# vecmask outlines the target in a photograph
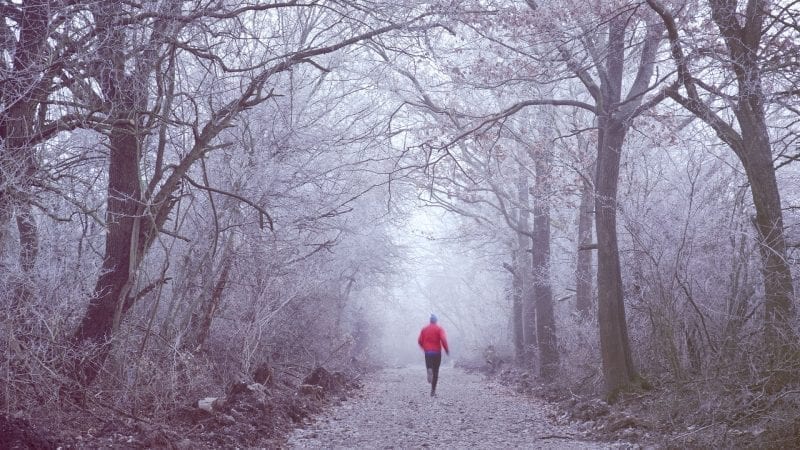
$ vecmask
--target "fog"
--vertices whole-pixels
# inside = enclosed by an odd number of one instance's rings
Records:
[[[356,324],[370,330],[368,356],[374,361],[393,366],[422,363],[422,354],[416,342],[421,327],[428,325],[430,313],[437,314],[439,325],[446,330],[451,351],[449,361],[468,361],[480,358],[489,345],[502,352],[510,352],[510,301],[505,292],[507,273],[503,273],[496,255],[490,254],[490,247],[475,247],[475,243],[461,235],[460,222],[450,214],[437,208],[417,206],[404,226],[398,229],[394,243],[401,247],[405,257],[398,264],[388,286],[365,286],[354,295],[354,307],[364,312],[366,323]]]

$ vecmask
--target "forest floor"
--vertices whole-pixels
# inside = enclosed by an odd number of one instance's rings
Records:
[[[363,381],[363,388],[346,401],[329,408],[297,429],[288,437],[287,446],[293,448],[564,448],[639,448],[638,444],[621,441],[613,442],[601,442],[593,439],[589,431],[570,424],[556,424],[560,412],[556,405],[535,397],[522,396],[496,378],[491,378],[450,367],[442,367],[436,397],[430,397],[424,366],[386,369],[369,374]]]
[[[345,400],[360,387],[355,375],[328,371],[320,366],[306,375],[299,384],[285,373],[254,375],[253,380],[242,379],[229,385],[223,394],[213,397],[201,398],[194,396],[192,400],[163,408],[160,413],[150,414],[146,411],[128,412],[90,397],[81,405],[74,404],[70,407],[35,411],[27,416],[0,414],[0,450],[31,449],[51,450],[139,449],[191,450],[200,449],[243,449],[280,448],[284,446],[285,436],[296,426],[329,406]]]
[[[58,411],[26,418],[0,415],[0,449],[130,449],[153,448],[177,450],[229,448],[404,448],[552,448],[556,449],[723,448],[800,448],[800,402],[787,402],[788,394],[743,408],[733,399],[740,416],[732,415],[719,393],[701,389],[658,389],[632,394],[612,405],[592,396],[580,396],[567,389],[540,384],[526,372],[510,368],[484,375],[485,366],[466,370],[449,366],[442,368],[436,397],[430,397],[423,365],[411,367],[362,370],[347,374],[316,368],[298,383],[278,374],[263,383],[237,382],[229,386],[225,394],[209,404],[177,405],[168,415],[135,418],[116,409],[87,406],[70,414]],[[750,410],[763,410],[757,418]]]

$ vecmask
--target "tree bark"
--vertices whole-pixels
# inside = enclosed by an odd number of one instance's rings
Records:
[[[530,217],[529,180],[524,167],[520,167],[517,182],[518,220],[518,227],[521,232],[517,232],[517,241],[519,252],[518,259],[520,267],[522,290],[522,311],[524,351],[524,360],[527,365],[534,361],[534,354],[538,344],[536,326],[536,305],[530,272],[531,262],[531,238],[525,233],[530,231],[529,221]]]
[[[595,183],[595,211],[598,252],[598,318],[605,385],[609,397],[613,399],[619,391],[630,385],[637,376],[632,362],[627,329],[616,226],[617,196],[621,154],[627,130],[626,125],[612,118],[614,111],[601,110],[598,119],[598,142],[597,171]],[[606,70],[607,78],[601,85],[604,109],[620,101],[624,63],[625,25],[623,18],[618,17],[610,21],[607,48]]]
[[[576,309],[580,318],[585,319],[592,317],[593,302],[592,295],[593,280],[591,270],[593,256],[593,252],[588,249],[581,249],[582,246],[586,246],[591,244],[593,239],[592,194],[592,187],[589,182],[584,181],[582,186],[578,218],[578,243],[576,269]]]
[[[17,204],[16,222],[19,235],[19,242],[20,248],[19,261],[23,276],[19,284],[15,287],[15,291],[13,295],[13,306],[16,308],[31,304],[34,294],[34,283],[32,277],[33,270],[37,259],[39,246],[38,237],[38,228],[32,210],[30,203]]]
[[[126,41],[123,28],[108,31],[98,52],[105,65],[96,74],[104,96],[109,102],[112,128],[109,134],[109,153],[107,199],[105,219],[107,228],[102,268],[87,309],[72,339],[78,344],[93,344],[97,353],[74,367],[76,380],[83,384],[89,384],[95,379],[109,352],[112,334],[125,312],[132,304],[128,299],[135,281],[135,275],[141,257],[140,244],[141,215],[143,211],[140,166],[142,132],[138,130],[140,120],[138,111],[143,111],[145,90],[142,74],[126,74]],[[98,5],[94,14],[99,28],[112,27],[113,4]]]
[[[546,381],[552,381],[557,375],[559,368],[559,357],[550,273],[550,229],[551,225],[549,199],[547,193],[547,174],[549,167],[549,157],[545,155],[536,155],[535,160],[537,196],[534,206],[533,213],[534,223],[533,228],[532,281],[536,310],[536,319],[540,367],[540,376]]]
[[[607,117],[600,117],[600,137],[598,145],[597,172],[595,200],[595,210],[598,251],[598,318],[603,369],[606,390],[612,397],[620,390],[631,384],[637,377],[630,351],[624,302],[616,227],[617,188],[620,163],[620,156],[626,132],[623,124],[613,122]]]
[[[512,253],[512,313],[513,335],[513,342],[516,362],[521,365],[526,364],[526,356],[524,338],[523,305],[523,283],[521,274],[524,269],[520,264],[520,254],[522,250],[515,248]]]
[[[604,75],[595,95],[597,102],[598,142],[595,187],[595,221],[597,237],[598,258],[597,275],[598,296],[597,303],[601,350],[606,391],[609,399],[614,400],[620,391],[644,384],[635,369],[630,349],[622,283],[616,225],[617,194],[621,156],[627,131],[643,103],[643,97],[650,87],[656,53],[663,34],[663,27],[648,21],[646,35],[642,44],[635,77],[623,101],[622,84],[625,72],[626,29],[631,23],[628,18],[620,15],[609,20]],[[654,102],[664,97],[656,96]]]
[[[76,368],[78,381],[85,384],[91,383],[98,373],[108,353],[111,336],[120,318],[132,304],[125,301],[129,294],[134,280],[139,258],[138,249],[140,202],[141,191],[139,179],[139,139],[134,128],[114,127],[109,140],[110,158],[108,170],[108,199],[106,215],[107,230],[105,242],[105,250],[101,274],[97,280],[92,298],[80,324],[72,338],[78,343],[89,343],[99,346],[97,357],[91,359],[84,365]],[[133,114],[125,114],[128,121]]]
[[[216,282],[209,297],[202,306],[200,315],[193,318],[193,337],[190,341],[187,346],[191,351],[196,353],[202,350],[208,337],[213,320],[214,315],[219,307],[226,285],[228,281],[233,261],[232,255],[227,254],[223,256],[222,267]]]
[[[333,331],[337,334],[341,333],[341,324],[344,312],[350,297],[351,292],[356,280],[355,275],[359,272],[356,268],[351,276],[347,277],[344,291],[340,294],[339,294],[337,299],[336,318]]]
[[[732,147],[744,166],[751,188],[756,214],[755,224],[761,241],[761,252],[765,293],[765,334],[768,347],[778,348],[797,341],[791,325],[794,314],[794,291],[791,272],[787,258],[781,203],[772,157],[772,149],[766,122],[759,53],[763,32],[763,19],[767,12],[767,4],[762,0],[749,0],[747,7],[744,26],[740,25],[736,12],[736,2],[729,0],[709,0],[713,19],[725,40],[736,81],[739,94],[733,108],[741,134],[741,147]]]
[[[45,68],[47,60],[47,41],[50,23],[50,0],[32,0],[26,2],[20,9],[19,36],[14,48],[13,71],[7,74],[0,90],[1,103],[5,108],[0,114],[0,186],[0,246],[5,239],[2,230],[8,230],[10,221],[16,214],[20,246],[19,264],[25,275],[32,271],[38,252],[38,230],[27,196],[36,171],[35,150],[32,143],[38,111],[45,96],[46,87],[49,83]]]
[[[20,253],[19,257],[20,265],[24,273],[29,273],[33,271],[37,259],[39,247],[38,236],[38,229],[31,205],[28,203],[18,206],[19,210],[17,213],[16,218],[20,244]]]

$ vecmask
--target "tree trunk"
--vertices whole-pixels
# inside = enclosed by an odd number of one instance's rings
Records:
[[[0,140],[3,144],[0,150],[0,241],[0,247],[5,244],[3,235],[15,214],[19,214],[17,219],[20,247],[19,263],[24,275],[32,271],[38,252],[38,230],[29,202],[25,197],[28,193],[36,170],[35,152],[32,144],[38,108],[43,108],[42,102],[46,96],[46,87],[49,82],[45,72],[48,57],[46,43],[49,34],[50,0],[30,0],[21,9],[19,36],[14,49],[13,72],[6,74],[0,88],[0,102],[5,108],[0,115]]]
[[[229,278],[233,260],[232,256],[226,252],[221,263],[222,267],[216,282],[209,297],[202,306],[200,315],[193,317],[193,338],[189,341],[187,346],[191,351],[196,353],[201,351],[209,334],[214,315],[219,307],[225,287]]]
[[[512,311],[513,339],[515,358],[518,364],[523,365],[526,363],[526,358],[524,338],[523,305],[523,285],[521,273],[524,269],[520,264],[520,254],[522,250],[518,249],[513,249],[512,258]]]
[[[629,385],[638,377],[634,368],[630,351],[624,302],[616,228],[616,201],[621,151],[626,133],[624,124],[612,122],[607,116],[599,119],[600,133],[598,148],[595,207],[598,253],[598,317],[602,360],[605,383],[608,394],[612,398],[622,389]]]
[[[535,350],[538,346],[536,328],[536,304],[530,275],[531,259],[531,239],[526,233],[530,231],[529,220],[530,213],[529,206],[529,183],[524,167],[519,167],[520,171],[517,182],[519,211],[518,216],[518,226],[520,230],[517,235],[519,254],[519,260],[522,288],[522,314],[525,355],[524,359],[526,364],[533,362]]]
[[[559,358],[550,274],[550,210],[546,187],[547,185],[546,177],[548,169],[547,156],[538,155],[535,162],[536,171],[538,199],[536,199],[533,211],[534,220],[533,233],[532,272],[533,289],[536,307],[537,333],[540,364],[540,376],[546,381],[552,381],[558,373],[559,365]]]
[[[28,202],[20,206],[16,218],[20,244],[20,256],[19,254],[20,265],[24,273],[29,273],[33,271],[38,254],[38,230],[35,218],[33,214],[31,206]]]
[[[139,178],[139,139],[134,128],[114,127],[110,137],[110,159],[108,177],[108,201],[106,215],[107,231],[105,243],[105,251],[101,274],[96,283],[93,296],[79,326],[73,336],[74,341],[79,344],[90,343],[99,346],[97,354],[75,369],[78,381],[84,384],[90,384],[98,373],[109,351],[111,335],[121,316],[131,305],[125,301],[131,290],[139,260],[138,250],[140,197],[141,193]],[[123,116],[128,120],[132,120],[133,114]]]
[[[709,0],[712,17],[725,41],[738,89],[737,101],[733,107],[741,135],[741,146],[731,146],[743,164],[750,184],[756,213],[755,224],[760,238],[765,294],[765,334],[767,346],[778,349],[797,342],[797,337],[792,330],[791,321],[794,315],[794,291],[791,272],[787,258],[780,194],[777,185],[771,147],[764,109],[764,96],[761,77],[761,64],[759,53],[764,31],[763,25],[768,6],[762,1],[754,1],[748,4],[745,14],[745,24],[741,24],[736,13],[736,3],[728,0]]]
[[[642,103],[643,96],[650,88],[650,80],[653,76],[656,53],[663,35],[663,28],[652,22],[647,22],[647,31],[639,53],[639,62],[636,75],[623,101],[622,89],[625,71],[626,29],[630,24],[629,18],[619,15],[609,20],[604,73],[599,88],[594,92],[597,100],[598,144],[595,183],[595,219],[598,253],[597,281],[598,291],[597,307],[604,378],[609,400],[614,400],[618,393],[634,385],[645,385],[636,371],[632,360],[625,309],[616,228],[617,195],[621,155],[628,128]]]
[[[357,270],[347,279],[344,291],[338,296],[337,301],[336,318],[333,331],[337,334],[341,332],[341,324],[344,312],[353,287],[356,281],[355,277]]]
[[[660,15],[667,27],[673,58],[677,65],[679,80],[685,89],[686,97],[673,89],[668,95],[711,126],[722,141],[729,145],[744,167],[750,186],[756,213],[755,225],[759,236],[765,295],[765,344],[780,361],[781,355],[799,342],[791,323],[794,313],[794,290],[786,250],[780,195],[777,184],[764,108],[765,97],[762,86],[761,73],[764,55],[760,51],[765,29],[764,19],[770,15],[769,3],[757,0],[750,1],[742,12],[737,11],[738,2],[729,0],[708,0],[712,18],[724,40],[727,53],[722,56],[722,66],[725,70],[732,69],[732,78],[736,80],[737,93],[726,98],[725,102],[733,102],[732,108],[738,124],[738,131],[725,119],[720,117],[698,93],[696,79],[691,75],[673,14],[658,0],[648,0],[648,4]]]
[[[787,256],[780,196],[772,163],[771,150],[765,126],[762,134],[757,136],[748,136],[749,132],[743,131],[744,145],[749,152],[745,169],[751,184],[751,190],[756,211],[755,223],[760,239],[760,251],[762,262],[762,271],[765,294],[765,338],[768,348],[778,349],[797,342],[797,337],[793,331],[791,325],[794,314],[794,292],[791,271],[788,263]]]
[[[593,305],[592,292],[593,283],[591,270],[593,255],[593,251],[589,249],[581,249],[582,246],[587,246],[592,244],[593,235],[592,198],[592,187],[589,182],[584,181],[581,191],[581,195],[578,219],[578,244],[576,268],[576,309],[581,319],[592,317],[592,309]]]
[[[38,229],[30,203],[24,203],[17,206],[16,220],[19,236],[20,254],[19,256],[20,266],[22,270],[23,278],[15,288],[14,298],[13,302],[15,307],[21,307],[32,302],[34,294],[34,287],[33,280],[31,276],[34,268],[38,253]]]
[[[105,251],[101,271],[87,309],[72,339],[78,344],[90,344],[96,347],[92,356],[76,363],[75,372],[76,380],[85,385],[91,383],[99,372],[110,350],[110,339],[123,314],[132,305],[126,301],[132,289],[141,256],[139,238],[142,193],[140,171],[141,136],[138,129],[139,119],[138,111],[143,109],[144,86],[137,85],[135,76],[126,73],[126,39],[123,29],[113,29],[114,4],[98,4],[93,12],[98,27],[110,27],[98,50],[98,55],[104,64],[96,74],[104,96],[110,104],[110,122],[113,126],[109,134],[109,157],[107,190]]]

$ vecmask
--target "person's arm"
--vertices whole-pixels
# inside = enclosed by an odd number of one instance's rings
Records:
[[[421,331],[418,338],[418,344],[424,351],[423,342],[423,332]]]
[[[448,344],[446,338],[446,334],[444,330],[445,329],[441,329],[440,336],[441,343],[447,355],[449,356],[449,349]]]

